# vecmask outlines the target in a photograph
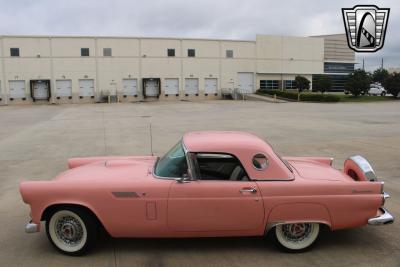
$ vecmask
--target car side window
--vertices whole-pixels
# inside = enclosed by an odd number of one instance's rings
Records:
[[[215,180],[238,181],[248,181],[249,179],[247,174],[244,168],[239,160],[234,156],[229,154],[217,153],[197,153],[196,157],[199,170],[199,180]]]

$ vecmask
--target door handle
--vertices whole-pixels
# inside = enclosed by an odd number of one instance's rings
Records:
[[[241,193],[247,193],[245,192],[249,193],[253,193],[253,194],[257,192],[258,191],[254,188],[243,188],[238,191]]]

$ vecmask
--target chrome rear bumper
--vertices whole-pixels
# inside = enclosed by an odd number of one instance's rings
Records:
[[[26,224],[25,228],[25,232],[28,233],[32,233],[39,232],[40,229],[38,224],[34,223],[31,220],[30,222]]]
[[[382,213],[379,216],[371,218],[368,220],[368,224],[371,225],[377,226],[380,225],[389,224],[394,222],[394,218],[385,208],[381,207],[380,209]]]

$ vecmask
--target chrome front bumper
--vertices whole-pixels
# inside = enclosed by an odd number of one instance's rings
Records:
[[[385,208],[381,207],[380,209],[381,213],[379,216],[375,217],[369,219],[368,222],[369,225],[373,225],[375,226],[389,224],[394,222],[394,218]]]
[[[40,228],[38,224],[34,223],[31,220],[30,222],[26,224],[25,228],[25,232],[28,233],[32,233],[39,232]]]

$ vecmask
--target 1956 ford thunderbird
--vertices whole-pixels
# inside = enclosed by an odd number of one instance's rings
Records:
[[[302,251],[310,247],[316,240],[322,226],[335,230],[369,225],[380,225],[392,223],[394,218],[383,206],[389,196],[383,190],[383,182],[378,181],[373,170],[367,160],[360,156],[352,156],[345,161],[343,171],[332,168],[332,158],[320,157],[281,157],[275,153],[269,144],[252,134],[240,132],[194,132],[188,133],[167,153],[161,158],[150,156],[73,158],[68,161],[69,169],[50,181],[29,181],[20,183],[20,191],[24,202],[30,205],[32,219],[26,226],[26,233],[39,232],[41,221],[45,221],[46,233],[51,243],[60,251],[69,255],[81,255],[95,244],[99,229],[104,229],[113,237],[144,237],[148,238],[175,237],[262,236],[271,231],[278,245],[288,251]]]

